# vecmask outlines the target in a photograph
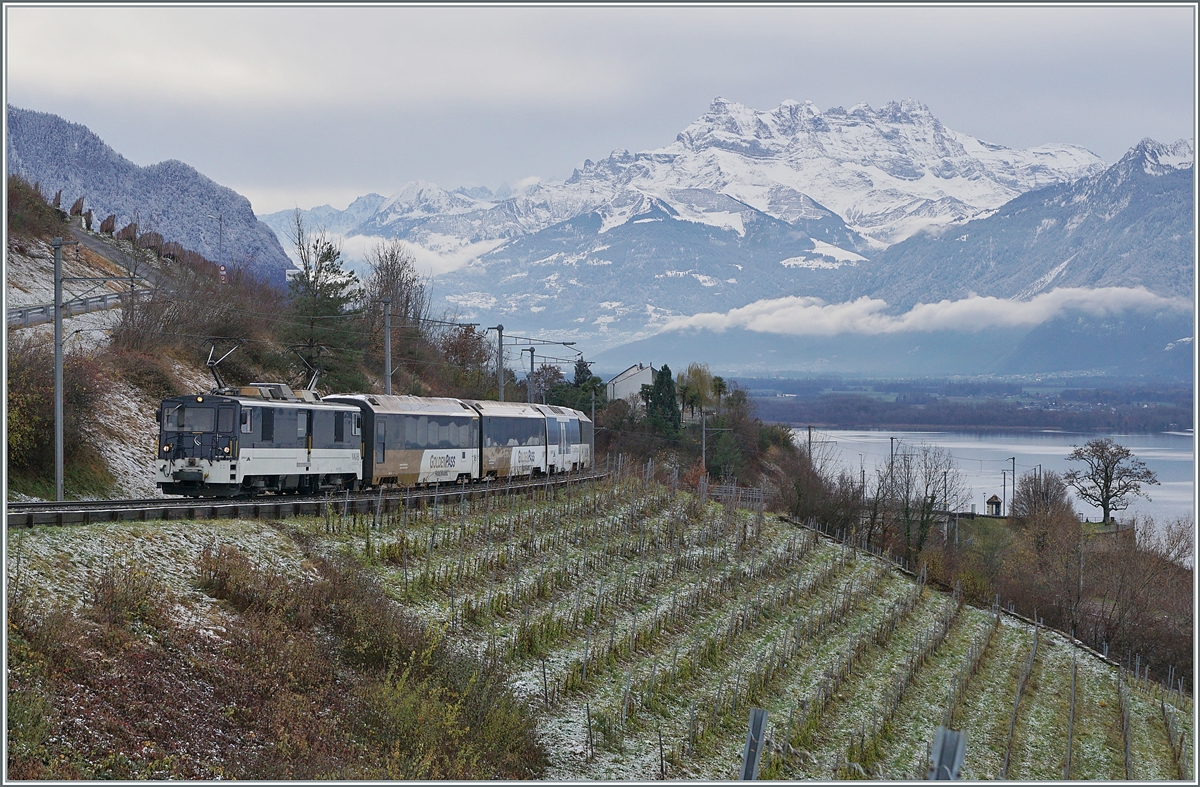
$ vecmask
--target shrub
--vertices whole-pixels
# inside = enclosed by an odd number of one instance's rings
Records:
[[[41,473],[54,472],[54,372],[53,347],[35,333],[13,331],[8,336],[8,454],[10,470]],[[106,389],[106,382],[95,359],[78,353],[68,353],[64,359],[64,457],[67,462],[79,460],[88,446],[84,428],[91,412]]]
[[[62,235],[66,227],[66,218],[48,203],[35,187],[17,175],[9,175],[7,181],[7,210],[8,230],[10,237],[48,240],[53,237]]]
[[[111,626],[120,626],[138,622],[147,623],[159,627],[166,622],[165,599],[165,587],[144,567],[115,564],[108,567],[95,582],[92,589],[91,610],[97,620]]]
[[[392,603],[369,575],[348,557],[335,561],[312,557],[321,579],[294,579],[258,568],[235,547],[210,545],[203,550],[196,563],[198,585],[241,611],[244,625],[233,639],[231,654],[241,669],[237,693],[244,697],[245,723],[255,723],[273,746],[270,756],[258,752],[244,761],[245,772],[260,778],[510,778],[535,776],[545,760],[533,737],[533,721],[528,709],[515,699],[496,670],[448,649],[438,632]],[[359,745],[365,745],[359,762],[349,755]],[[344,681],[347,674],[353,675],[349,694]],[[322,707],[332,709],[314,722]]]

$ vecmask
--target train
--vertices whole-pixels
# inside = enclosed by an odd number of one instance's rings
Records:
[[[366,394],[332,394],[320,398],[312,390],[294,390],[283,383],[253,383],[237,388],[220,388],[211,393],[166,398],[156,413],[159,426],[155,482],[163,494],[196,497],[239,497],[263,494],[310,494],[392,486],[422,486],[582,471],[593,466],[594,430],[592,421],[581,411],[559,406],[436,397]]]

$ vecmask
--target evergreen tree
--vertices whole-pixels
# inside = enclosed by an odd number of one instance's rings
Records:
[[[669,367],[665,363],[655,376],[647,401],[647,418],[654,428],[668,434],[678,434],[681,426],[681,414],[677,398],[674,379]]]
[[[574,376],[573,385],[577,388],[584,388],[590,380],[592,376],[590,369],[590,364],[584,360],[582,356],[576,360],[574,368]]]
[[[322,229],[309,233],[298,210],[293,217],[292,241],[300,262],[299,271],[289,282],[291,321],[285,337],[308,364],[321,370],[321,388],[328,390],[361,390],[366,386],[359,369],[362,351],[356,338],[360,314],[355,305],[360,292],[356,274],[343,268],[341,246]]]

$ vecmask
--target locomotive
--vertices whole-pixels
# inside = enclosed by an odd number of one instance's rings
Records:
[[[361,394],[336,394],[318,398],[312,390],[295,391],[281,383],[255,383],[239,388],[220,388],[211,394],[165,398],[158,412],[159,440],[155,482],[164,494],[198,497],[234,497],[264,493],[307,494],[370,487],[455,483],[576,471],[593,466],[594,424],[582,412],[566,407],[447,398]]]

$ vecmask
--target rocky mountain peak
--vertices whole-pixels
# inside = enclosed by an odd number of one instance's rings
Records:
[[[1173,143],[1165,144],[1148,137],[1142,140],[1123,157],[1121,164],[1128,162],[1136,166],[1140,165],[1147,174],[1158,176],[1193,166],[1194,162],[1194,145],[1192,139],[1182,138]]]

